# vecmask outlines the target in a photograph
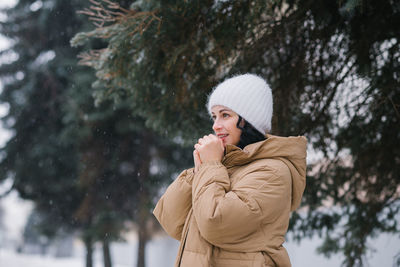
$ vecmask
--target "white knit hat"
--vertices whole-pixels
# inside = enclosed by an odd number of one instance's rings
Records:
[[[265,80],[258,76],[253,74],[243,74],[228,79],[218,85],[213,91],[209,97],[207,107],[210,114],[212,106],[220,105],[224,106],[232,110],[242,117],[263,134],[265,134],[271,130],[271,121],[273,110],[272,92]]]

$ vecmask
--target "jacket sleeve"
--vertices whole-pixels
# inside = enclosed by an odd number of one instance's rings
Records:
[[[183,227],[187,216],[192,206],[192,182],[194,174],[193,168],[183,171],[167,189],[163,196],[159,200],[153,212],[153,213],[165,231],[172,237],[178,240],[182,239],[181,238]]]
[[[193,203],[193,212],[201,235],[209,242],[214,245],[222,248],[228,244],[234,244],[245,241],[250,235],[259,229],[262,224],[273,222],[283,212],[289,212],[291,197],[291,180],[290,171],[283,166],[281,169],[271,168],[266,166],[251,172],[242,177],[240,181],[235,184],[235,188],[231,188],[230,179],[226,167],[219,162],[208,162],[201,165],[200,169],[196,174],[194,178],[192,187]]]

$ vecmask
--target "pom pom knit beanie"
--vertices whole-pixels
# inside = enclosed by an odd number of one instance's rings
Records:
[[[253,74],[243,74],[227,79],[221,83],[213,90],[208,99],[207,107],[210,114],[212,106],[221,105],[227,107],[235,112],[251,124],[255,128],[264,135],[271,130],[271,122],[273,107],[272,92],[265,80],[258,76]]]

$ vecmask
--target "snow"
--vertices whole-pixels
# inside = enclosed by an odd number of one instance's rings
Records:
[[[74,257],[66,258],[58,258],[50,256],[19,254],[10,249],[0,248],[0,266],[5,267],[20,267],[24,266],[35,267],[85,267],[84,249],[82,244],[74,246]],[[309,240],[304,240],[300,244],[288,242],[285,246],[290,256],[293,267],[300,267],[304,266],[315,267],[319,266],[330,267],[335,267],[340,266],[344,256],[336,255],[329,259],[317,254],[315,249],[322,241],[317,238]],[[179,245],[177,241],[165,236],[157,236],[150,241],[146,248],[146,262],[148,267],[173,266],[177,250]],[[400,241],[398,236],[383,234],[377,239],[373,241],[373,245],[376,249],[375,253],[366,256],[368,263],[364,266],[394,266],[395,258],[400,258]],[[111,246],[111,251],[113,267],[131,267],[135,266],[136,259],[137,243],[132,241],[125,243],[113,243]],[[103,267],[102,261],[101,247],[97,244],[93,255],[94,267]]]
[[[0,247],[0,267],[20,267],[24,266],[35,267],[85,267],[85,260],[83,247],[78,245],[74,248],[75,252],[73,257],[65,258],[58,258],[47,255],[39,255],[18,253],[8,248],[6,249]],[[156,238],[149,242],[147,246],[146,261],[148,267],[173,266],[175,260],[176,252],[178,248],[178,242],[170,238]],[[113,243],[111,246],[111,252],[113,264],[113,267],[131,267],[135,266],[136,260],[137,244],[133,243]],[[94,267],[103,267],[101,247],[97,245],[93,257]]]
[[[0,250],[0,266],[9,267],[20,267],[24,266],[35,267],[85,267],[84,261],[79,258],[56,258],[37,255],[33,255],[19,254],[13,251],[9,250]]]

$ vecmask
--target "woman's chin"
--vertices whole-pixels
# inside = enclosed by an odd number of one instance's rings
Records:
[[[228,141],[227,143],[227,141],[223,141],[224,148],[226,148],[227,145],[232,145],[232,143]]]

